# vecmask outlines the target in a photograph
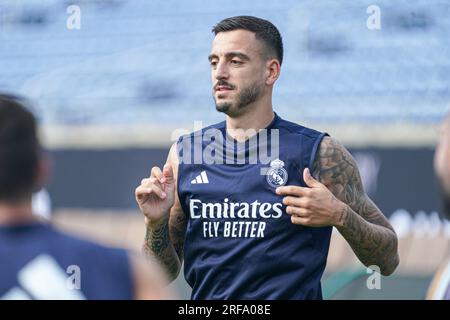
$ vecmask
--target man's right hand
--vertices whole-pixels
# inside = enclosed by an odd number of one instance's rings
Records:
[[[162,171],[157,167],[152,168],[150,176],[141,181],[141,185],[136,188],[135,193],[135,197],[141,212],[145,215],[147,225],[154,225],[168,220],[170,210],[174,204],[175,196],[175,181],[173,171],[173,169],[168,162],[164,166]]]

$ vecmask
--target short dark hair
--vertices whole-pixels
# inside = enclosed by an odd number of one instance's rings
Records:
[[[32,194],[37,176],[38,165],[40,148],[37,136],[36,127],[36,120],[32,113],[24,106],[19,98],[10,95],[0,94],[0,200],[11,202],[19,201]]]
[[[277,28],[270,21],[252,16],[237,16],[228,18],[221,21],[213,27],[212,32],[216,35],[221,32],[224,32],[242,29],[255,33],[255,38],[263,42],[270,53],[275,55],[275,58],[279,60],[280,65],[282,64],[283,56],[283,47],[282,38]]]

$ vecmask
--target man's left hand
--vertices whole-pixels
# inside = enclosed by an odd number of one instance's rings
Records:
[[[307,187],[293,186],[284,186],[276,188],[276,194],[284,196],[283,204],[287,206],[286,211],[291,217],[292,223],[312,227],[335,226],[339,226],[345,213],[346,204],[337,199],[327,187],[312,177],[308,168],[305,168],[303,172],[303,178]]]

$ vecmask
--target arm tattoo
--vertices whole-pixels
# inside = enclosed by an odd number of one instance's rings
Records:
[[[170,224],[170,237],[172,241],[175,250],[181,263],[183,261],[184,251],[184,247],[185,235],[187,224],[187,219],[183,211],[181,211],[171,217]]]
[[[164,222],[152,228],[148,227],[147,228],[143,250],[145,254],[155,258],[164,266],[172,280],[176,278],[181,268],[182,258],[182,254],[180,254],[180,247],[185,240],[177,236],[183,227],[180,222],[173,224],[169,223],[169,221],[164,221]],[[176,220],[179,221],[182,219],[178,216],[185,216],[181,213],[176,215]],[[173,230],[178,230],[175,232],[170,232]],[[172,237],[173,241],[170,241]]]
[[[175,189],[175,202],[170,211],[169,218],[158,225],[147,228],[143,249],[144,254],[157,259],[168,272],[169,277],[173,280],[177,277],[180,271],[183,260],[185,235],[187,224],[187,219],[179,202],[176,186]],[[178,166],[177,147],[175,142],[169,151],[168,162],[172,163],[174,170],[174,176],[178,177]],[[175,181],[175,186],[178,184]]]
[[[365,193],[360,175],[355,161],[347,150],[340,144],[326,136],[321,143],[319,152],[314,163],[313,174],[321,182],[340,200],[347,205],[343,211],[339,213],[341,226],[337,228],[348,242],[357,256],[366,266],[377,265],[383,274],[393,273],[399,262],[397,251],[397,237],[392,227],[380,210]]]

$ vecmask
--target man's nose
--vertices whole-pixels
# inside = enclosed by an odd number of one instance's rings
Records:
[[[227,79],[229,77],[229,73],[228,68],[226,62],[219,62],[215,70],[215,74],[214,75],[217,80],[223,79]]]

